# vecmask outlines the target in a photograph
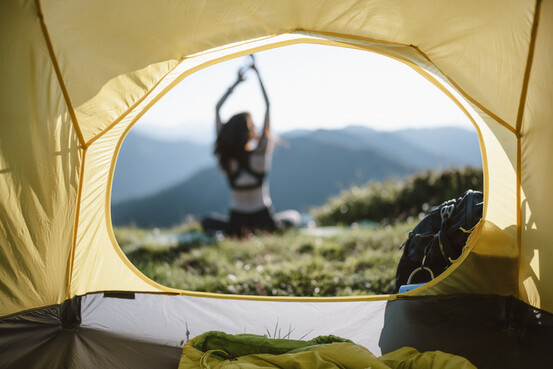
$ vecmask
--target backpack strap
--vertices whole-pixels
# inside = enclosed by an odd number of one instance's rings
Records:
[[[453,254],[453,248],[447,236],[446,231],[448,225],[454,210],[455,210],[455,203],[451,203],[443,206],[440,210],[441,222],[440,229],[436,235],[441,253],[445,260],[449,264],[448,266],[454,262],[451,257]]]
[[[451,217],[454,211],[456,206],[460,206],[465,212],[465,224],[471,224],[474,222],[476,201],[475,196],[475,192],[469,189],[461,198],[462,200],[458,203],[454,202],[444,206],[440,209],[441,221],[440,229],[437,235],[439,243],[440,250],[444,258],[449,265],[453,264],[457,260],[453,258],[455,248],[453,246],[447,235],[447,229],[449,225]],[[464,206],[460,205],[464,200]]]

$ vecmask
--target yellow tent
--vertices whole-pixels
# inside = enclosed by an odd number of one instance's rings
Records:
[[[172,366],[176,351],[189,334],[195,335],[211,329],[262,334],[275,321],[315,335],[331,333],[352,339],[377,353],[408,345],[463,354],[483,368],[502,361],[505,368],[525,362],[541,363],[552,358],[553,268],[553,213],[553,193],[550,189],[553,167],[553,0],[410,0],[325,1],[321,0],[235,0],[231,1],[179,0],[72,1],[68,0],[7,0],[0,2],[0,213],[0,367],[42,367],[50,361],[65,367],[119,367]],[[151,281],[129,263],[114,239],[110,216],[110,191],[118,151],[131,126],[163,95],[190,74],[215,63],[267,49],[298,43],[315,43],[377,52],[405,63],[439,87],[469,116],[479,134],[485,177],[485,214],[459,260],[435,281],[407,294],[333,299],[240,297],[173,290]]]

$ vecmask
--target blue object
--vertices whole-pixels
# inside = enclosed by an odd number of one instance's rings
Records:
[[[420,283],[418,284],[413,284],[401,285],[398,293],[402,293],[407,292],[419,287],[423,286],[426,283]]]

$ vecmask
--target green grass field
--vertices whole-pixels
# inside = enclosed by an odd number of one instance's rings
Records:
[[[116,237],[122,249],[133,264],[147,276],[166,286],[188,290],[222,293],[275,296],[337,296],[382,294],[392,292],[397,264],[401,255],[399,247],[414,224],[401,223],[393,226],[380,227],[370,226],[322,228],[293,230],[281,234],[267,235],[257,235],[243,241],[230,239],[209,239],[199,233],[198,224],[186,224],[176,228],[164,230],[147,230],[128,227],[115,229]],[[176,235],[189,235],[188,239],[175,240]]]
[[[172,229],[150,230],[127,227],[114,229],[120,246],[134,265],[150,278],[169,287],[188,290],[222,293],[276,296],[338,296],[384,294],[393,291],[396,268],[402,252],[399,247],[407,237],[408,233],[428,210],[446,200],[456,198],[469,188],[482,190],[482,170],[468,167],[437,172],[425,171],[399,182],[369,183],[361,188],[355,187],[342,192],[312,212],[317,224],[335,226],[322,228],[293,230],[280,234],[254,236],[244,241],[229,239],[211,239],[202,234],[198,223],[185,223]]]

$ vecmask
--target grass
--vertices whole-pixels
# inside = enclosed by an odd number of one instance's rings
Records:
[[[202,235],[197,224],[187,223],[176,228],[164,230],[148,230],[129,227],[115,229],[116,238],[130,261],[148,277],[167,286],[180,289],[220,293],[273,296],[342,296],[383,294],[392,292],[397,264],[401,255],[399,246],[415,224],[404,223],[383,227],[368,226],[348,227],[335,227],[319,232],[311,230],[295,230],[273,235],[257,235],[242,241],[234,239],[209,239]],[[187,234],[192,237],[178,241],[173,237],[178,234]]]
[[[320,207],[313,209],[312,213],[318,224],[332,227],[289,231],[281,234],[266,235],[258,234],[246,240],[208,238],[202,234],[198,223],[187,222],[171,229],[139,229],[134,227],[116,228],[115,234],[120,246],[132,263],[147,276],[164,285],[179,289],[230,294],[276,296],[344,296],[386,294],[393,292],[396,269],[402,252],[399,247],[412,229],[428,210],[446,200],[458,197],[469,188],[480,190],[482,186],[482,170],[473,168],[459,168],[440,172],[422,172],[400,182],[369,183],[362,187],[354,187],[339,194]]]
[[[221,293],[274,296],[335,296],[385,294],[393,291],[396,269],[402,252],[398,247],[407,237],[408,233],[430,208],[446,200],[459,197],[467,189],[482,189],[482,170],[473,168],[459,168],[440,172],[422,172],[401,182],[370,183],[363,187],[354,187],[341,193],[312,212],[319,225],[344,225],[312,230],[295,230],[273,235],[257,235],[242,241],[234,239],[211,239],[202,234],[199,224],[188,221],[172,229],[115,228],[115,234],[120,246],[134,265],[150,278],[164,285],[179,289]]]
[[[357,222],[371,221],[383,224],[390,224],[407,221],[418,218],[425,212],[447,200],[460,197],[462,193],[469,189],[482,191],[483,185],[483,177],[481,169],[466,167],[447,170],[438,172],[428,171],[418,173],[402,181],[371,182],[361,187],[353,187],[344,191],[332,198],[325,204],[312,210],[312,213],[318,224],[325,225],[343,224],[347,225]]]

